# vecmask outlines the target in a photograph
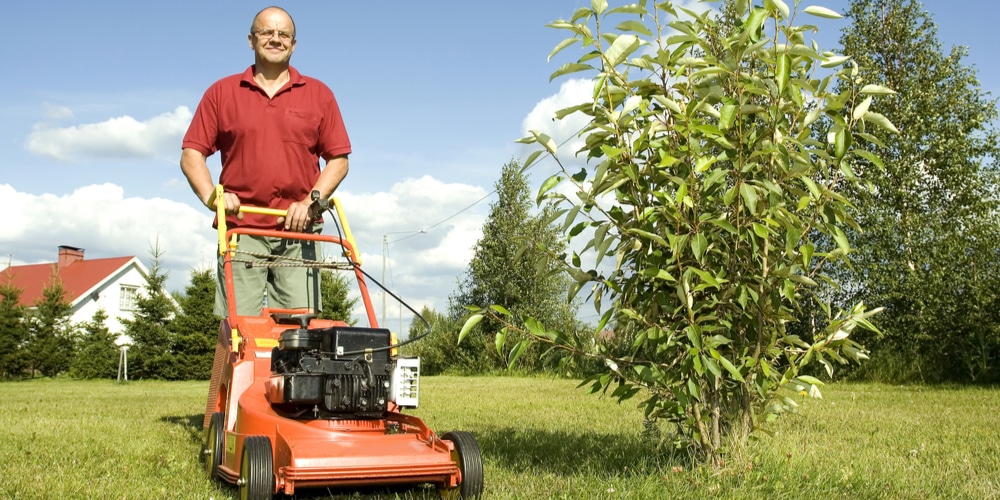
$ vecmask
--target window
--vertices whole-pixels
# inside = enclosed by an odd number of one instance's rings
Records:
[[[120,300],[119,309],[122,311],[134,311],[137,307],[137,296],[139,287],[132,285],[121,285],[120,292]]]

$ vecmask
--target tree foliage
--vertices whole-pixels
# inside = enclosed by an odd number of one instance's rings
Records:
[[[171,339],[170,358],[172,365],[171,376],[166,378],[206,380],[210,378],[221,318],[214,314],[214,301],[216,289],[214,268],[191,272],[190,284],[185,288],[185,294],[178,300],[182,311],[171,321],[170,329],[173,333]]]
[[[27,364],[23,352],[29,333],[25,319],[25,308],[19,302],[23,291],[15,286],[7,278],[5,283],[0,286],[0,375],[4,378],[10,378],[22,376]]]
[[[996,225],[998,185],[998,134],[991,124],[997,117],[997,102],[980,89],[975,70],[961,63],[969,51],[962,46],[943,51],[930,15],[914,0],[852,1],[846,14],[850,20],[840,38],[846,53],[854,57],[859,67],[858,81],[892,87],[897,93],[875,96],[873,100],[899,130],[899,136],[883,143],[868,143],[865,148],[881,157],[881,165],[865,161],[858,165],[874,189],[847,188],[856,205],[855,215],[864,230],[852,235],[854,269],[845,269],[840,280],[853,286],[845,287],[844,301],[884,305],[885,313],[879,320],[886,337],[870,340],[875,362],[868,366],[877,375],[894,381],[918,378],[925,380],[997,380],[1000,376],[1000,304],[997,293],[1000,283],[1000,231]]]
[[[89,321],[81,325],[81,335],[79,339],[77,351],[70,364],[69,373],[70,377],[85,379],[114,378],[117,374],[120,353],[115,343],[116,336],[110,332],[106,326],[107,314],[103,309],[98,309]]]
[[[170,324],[177,312],[170,298],[163,290],[168,274],[160,265],[160,258],[162,254],[158,245],[151,249],[152,263],[146,282],[144,291],[137,296],[134,319],[122,321],[126,327],[125,333],[131,338],[134,344],[130,351],[130,370],[133,378],[158,378],[173,379],[184,378],[175,368],[173,361],[173,341]]]
[[[338,320],[354,325],[358,320],[352,318],[351,314],[359,299],[355,298],[350,298],[351,280],[344,274],[330,270],[321,270],[321,284],[322,310],[318,316],[323,319]]]
[[[437,375],[446,373],[459,374],[481,373],[489,363],[487,348],[482,335],[458,345],[458,333],[461,327],[460,320],[448,314],[438,312],[424,305],[420,314],[430,325],[430,333],[426,336],[402,347],[402,353],[407,356],[420,356],[421,370],[422,375]],[[409,327],[407,339],[415,339],[419,336],[427,333],[427,326],[420,319],[415,317]]]
[[[726,446],[743,446],[752,431],[797,404],[789,396],[802,392],[818,397],[821,381],[801,372],[811,362],[820,362],[831,373],[836,364],[865,359],[865,350],[850,338],[856,327],[874,328],[866,319],[873,313],[860,304],[838,312],[823,304],[827,320],[810,340],[793,335],[785,328],[803,302],[811,301],[826,264],[843,262],[850,249],[845,230],[856,226],[841,188],[859,182],[851,166],[861,157],[875,157],[852,144],[875,142],[874,129],[895,129],[870,103],[869,96],[892,93],[884,87],[846,85],[834,91],[837,78],[853,83],[856,73],[848,58],[818,49],[804,38],[814,28],[792,24],[799,14],[780,0],[766,0],[761,7],[736,0],[737,23],[721,23],[711,15],[682,11],[666,1],[647,8],[646,2],[614,8],[597,0],[551,26],[571,33],[552,53],[579,44],[584,54],[551,75],[592,74],[594,100],[557,112],[557,118],[583,112],[590,120],[580,133],[589,165],[577,172],[565,166],[551,137],[536,131],[523,141],[544,146],[527,160],[528,165],[547,151],[563,170],[541,184],[538,198],[555,206],[572,240],[580,237],[582,252],[569,252],[563,263],[577,291],[586,287],[602,317],[598,332],[613,318],[622,318],[615,327],[635,337],[627,356],[591,350],[568,334],[531,319],[520,325],[500,306],[480,310],[466,322],[462,335],[487,315],[531,334],[534,340],[574,354],[604,360],[604,371],[588,380],[589,388],[625,400],[642,394],[646,416],[674,423],[678,446],[688,446],[709,462],[719,460]],[[808,6],[804,13],[824,17],[837,16],[828,9]],[[820,234],[836,244],[831,248],[818,248],[813,238]]]
[[[34,310],[29,316],[29,336],[25,352],[29,371],[33,376],[37,371],[40,375],[51,377],[68,371],[75,349],[75,326],[70,322],[71,307],[65,296],[66,292],[57,274],[54,270],[50,283],[43,289],[42,296],[35,304]]]
[[[463,306],[485,307],[491,304],[503,304],[513,315],[536,318],[565,331],[576,331],[576,305],[565,300],[569,282],[565,274],[552,272],[556,269],[546,251],[561,251],[562,245],[559,229],[551,223],[549,212],[532,213],[532,201],[527,178],[518,162],[512,160],[502,167],[500,177],[495,184],[497,199],[490,207],[490,211],[483,227],[483,234],[476,244],[468,269],[456,295],[451,298],[453,317],[464,316]],[[536,347],[521,355],[521,366],[530,369],[541,369],[544,361]],[[483,344],[493,346],[500,329],[498,325],[483,324],[480,333],[484,337]],[[495,354],[495,348],[486,351],[489,362],[487,369],[503,368],[508,361]]]

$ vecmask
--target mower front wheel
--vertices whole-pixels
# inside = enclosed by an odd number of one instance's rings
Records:
[[[217,478],[218,469],[221,464],[223,452],[225,429],[225,415],[221,412],[216,412],[212,415],[206,435],[205,445],[203,451],[203,456],[206,474],[211,481]]]
[[[242,453],[240,472],[240,477],[238,481],[239,496],[240,500],[271,500],[275,492],[275,481],[273,473],[272,450],[270,439],[265,436],[251,436],[245,438]]]
[[[443,435],[441,439],[452,441],[455,447],[452,457],[458,463],[462,478],[458,491],[462,499],[471,499],[478,498],[482,495],[484,480],[484,472],[481,453],[478,444],[471,433],[464,431],[452,431]]]

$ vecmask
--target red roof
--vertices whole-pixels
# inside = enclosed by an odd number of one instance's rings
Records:
[[[11,283],[23,291],[19,303],[32,308],[43,296],[43,290],[51,285],[54,269],[58,269],[58,274],[66,293],[67,301],[72,304],[85,293],[131,261],[134,257],[116,257],[88,260],[81,259],[59,268],[57,263],[46,263],[30,265],[12,266],[0,271],[0,283]]]

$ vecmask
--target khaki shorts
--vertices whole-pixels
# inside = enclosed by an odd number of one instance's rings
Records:
[[[232,264],[237,310],[239,316],[259,315],[263,307],[289,309],[306,309],[318,313],[321,309],[320,280],[320,269],[304,267],[281,267],[247,266],[246,261],[258,261],[262,258],[242,252],[248,252],[308,260],[321,260],[320,242],[253,236],[242,234],[238,236],[237,249]],[[226,304],[225,281],[223,269],[223,256],[218,258],[218,274],[215,305],[215,314],[224,317],[228,316]],[[323,224],[314,224],[308,232],[320,233]]]

